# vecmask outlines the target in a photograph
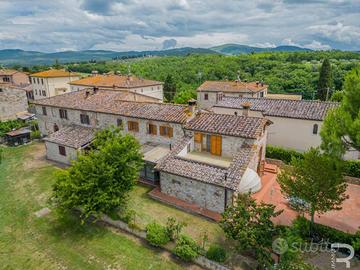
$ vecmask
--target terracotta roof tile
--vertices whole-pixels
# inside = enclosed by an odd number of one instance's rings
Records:
[[[130,117],[178,123],[185,123],[187,119],[186,106],[182,105],[168,104],[152,102],[139,102],[133,101],[134,93],[105,90],[98,90],[94,95],[92,90],[88,97],[85,93],[90,91],[85,89],[80,91],[66,93],[61,95],[34,101],[33,104],[44,106],[49,106],[79,110],[90,111],[115,114]]]
[[[33,77],[70,77],[78,77],[79,75],[80,74],[70,72],[63,70],[50,69],[50,70],[40,72],[31,74],[30,76]]]
[[[77,149],[91,142],[94,138],[96,131],[96,129],[81,126],[73,125],[72,126],[68,126],[63,128],[58,131],[51,134],[43,140],[50,142],[65,146],[71,147]]]
[[[0,69],[0,76],[10,76],[18,72],[17,70],[9,69]]]
[[[69,84],[73,85],[92,86],[100,87],[123,88],[129,88],[142,87],[160,85],[162,84],[162,82],[151,80],[143,79],[133,76],[128,77],[123,75],[97,75],[95,76],[90,76],[79,80],[73,81]]]
[[[340,103],[334,102],[313,101],[307,100],[289,100],[279,99],[257,98],[249,98],[227,97],[223,97],[222,101],[220,101],[213,107],[221,107],[238,109],[242,109],[242,104],[245,102],[251,102],[250,110],[259,111],[263,112],[264,116],[271,116],[292,118],[323,121],[325,117],[328,110],[338,107]]]
[[[218,134],[232,136],[248,138],[256,138],[261,135],[263,130],[264,126],[271,123],[270,121],[264,118],[252,117],[230,115],[209,113],[200,113],[193,119],[186,124],[185,124],[184,128],[189,130],[205,132]]]
[[[200,92],[202,91],[211,92],[224,92],[243,93],[247,93],[258,92],[267,88],[268,88],[268,85],[263,84],[255,82],[223,81],[206,81],[196,90]]]

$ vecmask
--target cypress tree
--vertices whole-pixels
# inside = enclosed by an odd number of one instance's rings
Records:
[[[164,82],[164,88],[163,86],[164,96],[166,101],[171,102],[173,99],[176,93],[176,84],[172,76],[173,75],[168,74]]]
[[[317,93],[317,98],[324,101],[325,99],[330,97],[330,89],[332,85],[331,65],[329,59],[325,58],[323,62],[320,71]],[[326,92],[329,91],[329,93]]]

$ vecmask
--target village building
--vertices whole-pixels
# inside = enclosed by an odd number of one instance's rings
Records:
[[[261,188],[260,176],[264,166],[268,120],[263,118],[228,115],[219,115],[211,113],[196,113],[194,101],[186,105],[167,104],[155,102],[156,98],[132,92],[107,90],[100,90],[95,88],[76,91],[53,97],[34,101],[41,134],[48,136],[45,139],[48,159],[68,164],[76,158],[77,152],[87,148],[93,139],[96,130],[108,127],[112,125],[122,127],[124,132],[134,135],[142,146],[145,165],[140,174],[142,180],[160,187],[162,192],[187,202],[196,204],[218,213],[222,212],[238,192],[256,191]]]
[[[70,72],[63,70],[50,69],[46,71],[35,73],[30,75],[30,82],[32,87],[33,95],[34,99],[36,100],[60,95],[71,91],[70,87],[69,82],[80,79],[80,74]]]
[[[289,100],[283,99],[255,98],[223,97],[223,99],[213,106],[212,111],[216,113],[236,115],[245,115],[257,117],[265,117],[273,123],[269,128],[268,133],[268,144],[291,149],[302,152],[306,151],[310,148],[320,146],[321,142],[320,132],[323,122],[328,111],[340,105],[336,102],[330,102],[306,100]],[[354,151],[349,151],[344,157],[348,159],[358,159],[358,152]]]
[[[0,69],[0,83],[8,83],[19,86],[26,86],[30,84],[29,77],[26,73],[11,69]]]
[[[258,98],[267,97],[268,85],[261,82],[248,82],[242,81],[238,79],[234,81],[205,81],[197,90],[197,101],[200,108],[205,109],[209,109],[224,97],[254,97]]]
[[[16,119],[18,114],[21,113],[26,112],[28,108],[28,104],[27,93],[22,87],[16,86],[10,83],[0,83],[0,121]]]
[[[130,75],[121,75],[111,74],[99,75],[95,73],[93,75],[82,79],[70,82],[71,91],[78,91],[87,88],[92,87],[96,87],[100,89],[111,90],[120,90],[133,92],[156,98],[162,101],[163,99],[163,83],[158,81],[151,80],[140,78]]]

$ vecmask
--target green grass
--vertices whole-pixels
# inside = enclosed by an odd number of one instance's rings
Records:
[[[145,246],[140,242],[124,234],[116,233],[97,225],[81,225],[76,217],[59,218],[53,213],[38,219],[33,213],[47,206],[47,200],[50,194],[56,168],[42,158],[44,153],[43,144],[38,143],[14,148],[4,148],[4,158],[0,168],[0,269],[7,269],[182,269],[181,265],[156,251]]]
[[[159,202],[146,195],[152,188],[141,185],[137,185],[130,195],[130,200],[128,206],[129,209],[135,210],[136,214],[135,221],[141,228],[145,228],[148,223],[155,221],[165,225],[168,217],[173,217],[180,221],[184,222],[188,225],[184,228],[184,232],[190,235],[199,242],[201,242],[202,236],[206,231],[210,241],[221,243],[225,241],[224,233],[217,223],[195,215],[190,214],[175,208]]]

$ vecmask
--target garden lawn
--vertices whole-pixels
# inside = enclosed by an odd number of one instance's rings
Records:
[[[54,179],[54,174],[58,169],[44,159],[44,144],[34,143],[30,145],[13,148],[4,148],[4,158],[0,168],[0,261],[1,269],[128,269],[183,269],[180,265],[167,256],[162,255],[157,251],[150,249],[132,238],[120,233],[114,233],[107,229],[96,225],[80,225],[76,217],[70,217],[59,219],[53,212],[46,216],[38,218],[33,213],[48,205],[48,199]]]

